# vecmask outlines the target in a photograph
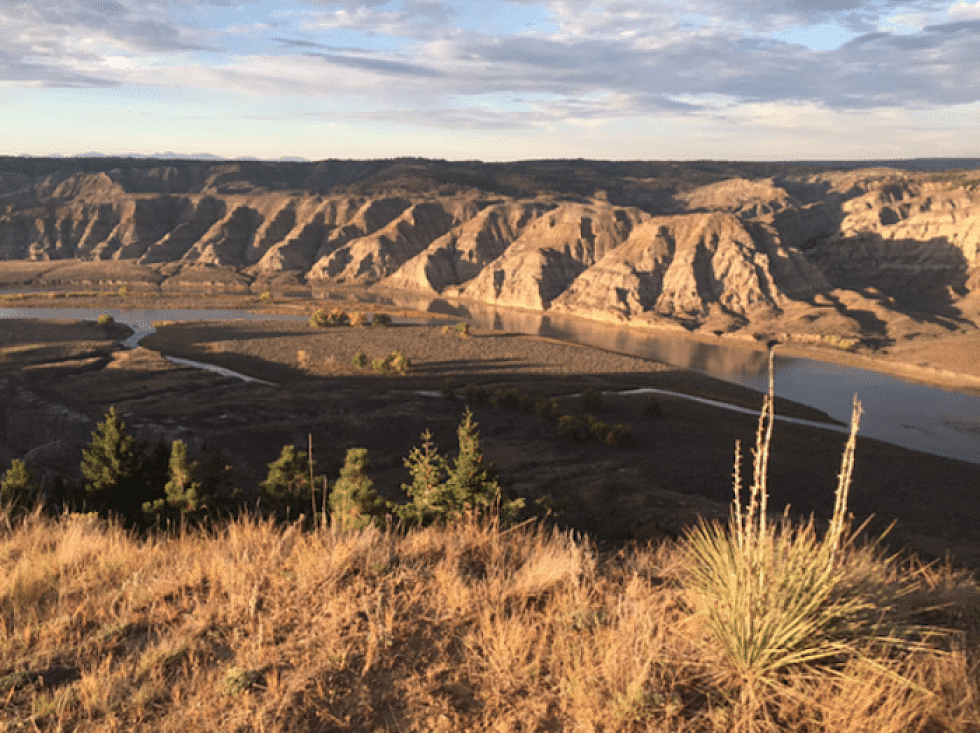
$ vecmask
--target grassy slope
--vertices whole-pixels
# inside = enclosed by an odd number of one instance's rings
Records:
[[[311,532],[244,518],[217,530],[140,540],[87,514],[49,519],[36,515],[2,532],[0,596],[0,721],[13,730],[609,730],[734,730],[770,723],[776,729],[843,731],[979,730],[975,585],[964,577],[934,569],[913,574],[918,606],[952,604],[920,615],[921,622],[962,631],[930,643],[936,651],[901,652],[885,646],[825,664],[787,668],[748,698],[709,625],[691,611],[681,548],[674,544],[598,556],[587,541],[529,526],[503,532],[484,522],[400,534],[372,529],[347,535],[327,529]]]

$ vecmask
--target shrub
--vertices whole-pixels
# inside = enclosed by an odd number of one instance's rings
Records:
[[[372,318],[371,325],[374,327],[387,327],[391,325],[392,321],[391,316],[387,314],[374,314]]]
[[[35,481],[31,472],[24,461],[18,459],[14,459],[0,481],[0,507],[15,514],[19,514],[33,509],[42,498],[40,487]]]
[[[633,426],[620,423],[609,428],[604,441],[608,446],[615,447],[622,447],[627,448],[636,446],[636,440]]]
[[[203,483],[197,479],[200,469],[199,463],[188,460],[186,443],[175,439],[171,446],[168,467],[168,480],[165,486],[165,498],[143,504],[143,513],[152,515],[173,514],[185,516],[204,510],[208,500]]]
[[[350,323],[350,318],[347,312],[343,309],[338,307],[331,310],[327,318],[329,325],[338,325],[336,326],[347,325]]]
[[[129,290],[127,286],[122,286],[117,290],[119,298],[124,298],[128,296]]]
[[[485,388],[474,383],[469,383],[463,387],[464,398],[467,403],[476,404],[481,404],[487,400],[487,393]]]
[[[366,355],[362,352],[357,352],[352,359],[354,366],[361,369],[365,368],[368,364],[368,359]]]
[[[271,293],[268,291],[263,291],[259,297],[260,302],[265,303],[271,303],[273,299]]]
[[[389,370],[389,362],[387,358],[377,358],[372,360],[371,364],[374,371],[380,374],[386,374]]]
[[[101,314],[97,320],[97,325],[104,328],[107,328],[113,325],[115,321],[112,315],[106,314]]]
[[[558,420],[561,416],[561,411],[560,404],[557,398],[552,398],[540,397],[535,400],[534,407],[536,414],[552,420]]]
[[[574,415],[561,415],[558,420],[558,424],[557,429],[559,438],[573,440],[578,442],[584,440],[588,427],[586,422],[582,417]]]
[[[898,568],[895,559],[882,558],[873,546],[858,547],[847,520],[847,507],[861,407],[855,396],[850,435],[845,448],[830,525],[822,538],[818,536],[812,520],[796,527],[785,514],[781,523],[772,522],[767,515],[767,472],[773,414],[772,354],[770,350],[770,387],[760,418],[754,454],[754,478],[747,507],[743,504],[739,446],[736,442],[734,499],[728,524],[703,522],[685,534],[679,548],[682,563],[678,569],[684,607],[702,626],[706,646],[720,661],[714,672],[714,682],[728,694],[734,694],[755,718],[764,700],[780,693],[793,669],[811,673],[821,668],[845,678],[856,666],[885,671],[911,694],[921,683],[904,679],[900,670],[884,669],[882,662],[898,649],[928,652],[926,631],[911,624],[909,596],[913,588],[914,577]]]
[[[329,498],[331,523],[342,531],[362,529],[387,513],[388,504],[378,496],[373,483],[367,473],[370,465],[368,451],[363,448],[352,448],[347,451],[344,465],[340,473],[339,479],[333,487]]]
[[[599,389],[590,387],[584,390],[581,394],[581,405],[583,410],[588,411],[597,410],[601,408],[602,404],[602,394]]]
[[[455,327],[456,334],[461,338],[465,338],[469,337],[471,333],[470,324],[467,322],[459,322]]]
[[[491,393],[488,400],[491,406],[500,409],[518,409],[520,406],[520,399],[518,390],[512,388],[496,387]]]
[[[367,323],[367,314],[361,311],[351,313],[350,318],[350,325],[353,327],[364,327]]]
[[[604,443],[609,432],[609,426],[604,422],[597,419],[590,414],[585,417],[588,429],[586,438],[597,442]]]
[[[318,308],[310,315],[309,326],[316,328],[325,328],[329,323],[327,313],[322,308]]]
[[[407,374],[411,366],[411,360],[398,350],[390,354],[387,359],[388,364],[391,370],[398,374]]]

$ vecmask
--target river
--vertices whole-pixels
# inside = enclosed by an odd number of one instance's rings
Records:
[[[777,349],[774,366],[776,395],[814,407],[844,422],[849,420],[853,395],[859,396],[864,408],[860,435],[943,456],[980,464],[980,397],[916,384],[868,370],[814,360],[780,356]],[[401,304],[467,320],[474,326],[544,336],[650,358],[762,391],[767,388],[767,361],[765,352],[728,343],[711,344],[688,338],[572,318],[468,304],[464,306],[437,299],[420,304],[417,298],[407,297]],[[231,320],[236,319],[305,321],[308,316],[259,313],[236,309],[221,310],[46,308],[2,308],[0,318],[56,318],[93,320],[105,313],[133,328],[135,333],[123,343],[130,348],[153,330],[152,322],[194,320]],[[211,366],[185,361],[181,363],[204,367]]]

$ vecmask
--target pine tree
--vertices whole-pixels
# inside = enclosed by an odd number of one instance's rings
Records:
[[[141,456],[134,440],[126,431],[126,426],[112,407],[93,434],[89,446],[83,450],[83,459],[81,464],[87,508],[103,512],[115,511],[130,519],[136,516],[142,503],[140,480]]]
[[[465,511],[498,511],[502,520],[509,521],[519,513],[524,505],[523,499],[507,500],[503,498],[495,467],[486,461],[481,447],[478,425],[468,407],[457,430],[459,451],[447,478],[445,490],[449,513],[455,514]]]
[[[446,487],[448,502],[453,510],[479,509],[490,507],[500,493],[494,466],[485,462],[477,425],[468,407],[457,430],[459,451],[447,478]]]
[[[409,524],[427,524],[439,517],[444,516],[448,510],[445,480],[448,472],[448,462],[438,451],[433,441],[431,432],[427,430],[421,434],[422,447],[414,447],[404,462],[410,473],[412,480],[410,484],[403,484],[402,488],[411,499],[411,503],[398,507],[398,515]]]
[[[33,509],[42,497],[40,488],[36,483],[30,470],[23,460],[14,459],[0,482],[0,506],[14,514],[18,514]]]
[[[345,462],[338,480],[333,487],[329,500],[332,524],[345,531],[363,528],[385,514],[388,508],[387,502],[380,498],[367,472],[370,464],[367,450],[362,448],[352,448],[347,451]]]
[[[185,516],[198,512],[207,502],[202,483],[196,479],[199,469],[199,463],[188,460],[186,443],[175,439],[171,446],[168,467],[168,480],[165,486],[165,497],[143,505],[144,513],[156,514],[167,513]]]
[[[314,478],[311,486],[311,463],[307,452],[297,451],[291,444],[282,447],[280,457],[269,465],[269,470],[266,478],[260,485],[261,504],[282,517],[290,515],[295,517],[312,509],[315,499],[314,493],[315,487],[321,483],[322,477],[315,476],[315,462],[313,462]]]

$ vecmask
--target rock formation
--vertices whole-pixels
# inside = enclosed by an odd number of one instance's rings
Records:
[[[833,170],[776,164],[535,162],[499,164],[415,160],[381,161],[326,161],[314,164],[88,161],[37,161],[0,158],[0,258],[4,261],[124,262],[143,282],[168,287],[215,284],[215,267],[234,272],[234,288],[280,273],[307,284],[376,286],[545,312],[550,310],[627,323],[671,323],[712,332],[829,328],[845,333],[874,333],[873,323],[943,317],[956,328],[975,327],[980,304],[980,176],[970,172],[927,173],[887,168]]]

